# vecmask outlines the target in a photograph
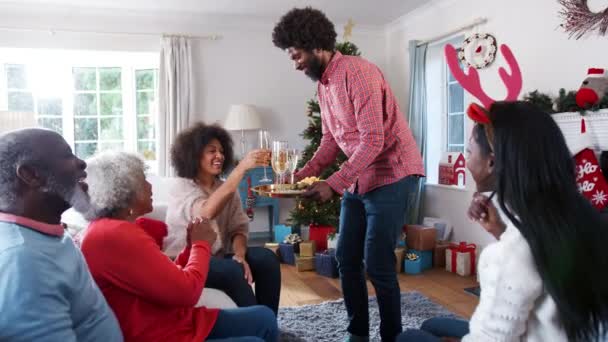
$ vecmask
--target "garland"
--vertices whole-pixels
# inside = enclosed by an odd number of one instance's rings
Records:
[[[608,29],[608,8],[607,8],[600,12],[595,13],[590,10],[587,3],[587,0],[558,0],[559,4],[563,6],[562,10],[559,13],[564,22],[561,26],[565,31],[569,33],[570,38],[575,37],[575,39],[579,39],[592,31],[598,30],[601,35],[604,36]]]
[[[567,91],[563,88],[560,88],[558,98],[552,98],[549,94],[542,93],[537,90],[531,92],[525,95],[523,99],[525,101],[534,104],[542,110],[550,114],[553,114],[567,112],[578,112],[582,115],[585,115],[587,111],[595,112],[601,109],[608,108],[608,93],[604,95],[602,99],[593,107],[586,109],[579,107],[576,103],[576,91]]]

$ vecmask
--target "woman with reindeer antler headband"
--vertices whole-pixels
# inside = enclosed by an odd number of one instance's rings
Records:
[[[482,90],[474,70],[465,75],[454,62],[453,48],[447,46],[446,53],[450,67],[456,79],[485,105],[472,104],[466,113],[475,123],[467,150],[467,165],[477,185],[477,190],[468,212],[469,217],[479,223],[498,240],[483,250],[479,262],[479,276],[481,288],[480,302],[469,322],[445,318],[434,318],[424,322],[420,330],[408,330],[398,337],[398,341],[552,341],[604,341],[608,314],[608,256],[605,245],[608,240],[608,225],[586,199],[579,194],[575,180],[574,164],[560,129],[550,116],[529,103],[514,101],[519,93],[511,91],[507,101],[494,103]],[[511,77],[504,70],[500,71],[503,81],[518,80],[512,89],[521,88],[521,78],[517,64],[507,48],[502,46],[503,54],[509,57],[513,72]],[[482,192],[492,192],[486,197]]]

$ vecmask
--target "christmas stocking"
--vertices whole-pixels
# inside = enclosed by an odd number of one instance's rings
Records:
[[[576,168],[576,180],[579,192],[583,194],[586,198],[590,200],[593,206],[600,210],[604,209],[608,204],[608,184],[602,173],[599,163],[595,154],[591,147],[591,143],[587,138],[584,119],[582,119],[581,126],[581,136],[584,138],[580,140],[581,144],[576,148],[573,149],[574,157]],[[588,143],[581,143],[586,141]]]

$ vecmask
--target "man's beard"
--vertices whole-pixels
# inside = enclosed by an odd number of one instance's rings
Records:
[[[87,192],[84,191],[78,183],[72,180],[63,180],[56,176],[49,174],[47,178],[47,184],[43,187],[42,191],[50,195],[56,196],[63,200],[68,206],[73,208],[79,212],[83,212],[89,209],[90,205],[90,198]]]
[[[305,72],[306,75],[315,82],[319,81],[320,80],[322,76],[324,71],[320,59],[314,56],[309,60],[309,61],[307,65],[307,69]]]

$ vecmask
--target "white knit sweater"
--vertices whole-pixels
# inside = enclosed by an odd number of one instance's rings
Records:
[[[470,333],[461,340],[464,342],[520,341],[537,342],[555,342],[568,341],[565,333],[559,324],[558,315],[555,303],[546,291],[535,265],[529,244],[511,222],[505,220],[508,224],[507,228],[498,241],[487,246],[481,254],[478,267],[481,290],[480,301],[470,321]]]

